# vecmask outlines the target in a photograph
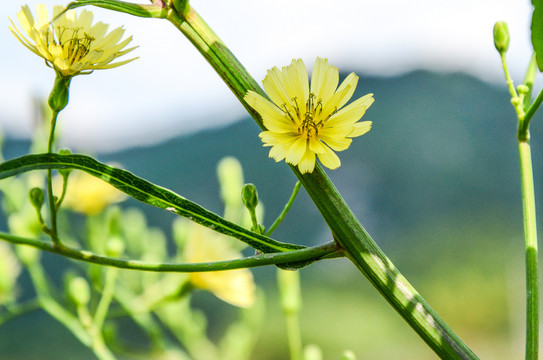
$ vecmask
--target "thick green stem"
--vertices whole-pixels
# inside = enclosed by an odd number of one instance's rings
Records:
[[[528,141],[519,141],[519,153],[521,173],[524,225],[526,266],[526,359],[534,360],[538,359],[539,309],[538,268],[538,252],[537,239],[536,216],[535,199],[530,145]]]
[[[329,226],[335,238],[351,260],[379,291],[385,298],[440,357],[450,359],[476,359],[475,355],[444,322],[422,298],[399,272],[366,232],[318,164],[313,173],[302,175],[296,168],[291,167],[304,186]],[[264,128],[259,116],[243,99],[248,90],[252,90],[266,97],[266,95],[235,57],[193,9],[189,9],[183,18],[173,11],[166,16],[195,46],[231,89],[260,127]]]

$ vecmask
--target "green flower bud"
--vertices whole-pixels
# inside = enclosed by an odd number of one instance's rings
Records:
[[[49,97],[48,103],[53,112],[59,112],[64,109],[67,105],[69,100],[69,89],[71,77],[67,77],[57,73],[54,85]]]
[[[111,237],[108,241],[106,245],[106,254],[111,257],[119,257],[123,254],[125,249],[125,245],[122,239],[118,237],[114,236],[116,237]]]
[[[252,184],[249,183],[244,185],[241,192],[241,195],[243,203],[249,210],[254,211],[254,210],[258,204],[258,195],[256,187]]]
[[[508,28],[506,23],[502,21],[498,21],[494,26],[494,43],[496,48],[500,54],[504,53],[508,50],[510,39]]]
[[[530,89],[527,85],[523,84],[517,86],[517,92],[520,94],[525,95],[529,93]]]
[[[44,193],[42,189],[37,187],[33,187],[29,192],[29,198],[32,205],[36,210],[36,211],[40,212],[42,205],[43,207],[44,199]]]
[[[87,280],[82,277],[75,277],[69,280],[68,289],[68,294],[70,298],[75,304],[80,306],[84,306],[88,304],[90,300],[90,288]]]
[[[73,169],[58,169],[59,174],[65,179],[68,177],[72,170]],[[59,156],[60,155],[70,155],[71,153],[71,151],[67,149],[62,149],[58,151]]]

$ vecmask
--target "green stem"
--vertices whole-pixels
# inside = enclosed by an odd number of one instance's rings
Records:
[[[345,250],[347,256],[409,324],[436,353],[443,358],[452,359],[477,359],[475,355],[445,323],[424,300],[399,272],[371,238],[364,229],[318,164],[313,173],[302,175],[296,168],[290,167],[302,183],[324,218],[341,247]],[[195,46],[230,88],[259,126],[264,128],[259,115],[242,99],[249,89],[265,96],[266,95],[256,82],[222,42],[191,7],[183,18],[174,12],[170,12],[167,17]]]
[[[538,95],[534,102],[532,104],[528,109],[526,112],[519,128],[519,134],[524,134],[528,132],[530,122],[533,117],[543,101],[543,89]]]
[[[114,296],[115,286],[116,278],[117,280],[118,269],[112,267],[107,269],[106,274],[105,282],[102,294],[95,313],[94,316],[93,326],[95,327],[97,332],[101,332],[104,323],[108,312],[109,308]]]
[[[27,245],[77,260],[101,265],[127,269],[156,272],[198,272],[217,271],[262,266],[266,265],[305,262],[341,256],[341,251],[334,242],[312,247],[286,252],[261,254],[240,259],[206,263],[189,264],[167,263],[152,263],[134,260],[120,259],[98,255],[84,250],[78,250],[70,248],[64,245],[58,246],[38,240],[29,239],[0,232],[0,238],[14,244]]]
[[[295,186],[291,195],[291,196],[288,201],[284,208],[278,217],[270,227],[266,233],[265,235],[270,237],[273,232],[280,224],[284,219],[286,215],[290,209],[302,185],[300,181],[298,181]]]
[[[536,214],[531,153],[529,141],[519,141],[519,152],[521,172],[524,224],[526,260],[526,359],[534,360],[538,358],[539,312],[538,268],[537,230],[536,227]]]
[[[51,219],[49,234],[54,244],[57,246],[61,245],[58,238],[57,221],[57,207],[56,202],[54,198],[52,182],[52,170],[47,168],[47,175],[46,179],[47,183],[47,190],[49,210]],[[52,110],[52,117],[50,126],[50,130],[48,142],[47,152],[52,153],[56,123],[59,112]]]

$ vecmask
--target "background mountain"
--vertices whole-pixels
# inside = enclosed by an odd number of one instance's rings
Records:
[[[361,77],[354,99],[372,91],[376,100],[363,119],[373,121],[373,128],[369,133],[355,140],[350,148],[339,154],[343,165],[337,170],[327,172],[362,223],[408,278],[438,312],[482,358],[518,358],[522,352],[522,328],[517,325],[523,321],[522,226],[515,115],[505,88],[496,88],[463,74],[439,74],[420,71],[393,78]],[[135,174],[174,191],[218,213],[222,211],[215,166],[223,156],[235,156],[243,165],[246,181],[256,185],[266,209],[265,225],[269,226],[286,202],[296,181],[287,165],[270,160],[258,137],[259,129],[249,117],[234,124],[174,139],[155,146],[136,148],[98,156],[101,161],[118,163]],[[344,349],[353,349],[361,359],[393,358],[394,354],[386,352],[392,342],[395,349],[413,359],[433,358],[432,354],[347,261],[334,260],[312,266],[302,271],[304,282],[304,310],[302,317],[305,340],[321,345],[331,359]],[[330,240],[330,235],[320,215],[303,190],[284,223],[273,235],[279,240],[309,245]],[[280,320],[272,321],[260,345],[259,359],[285,358],[286,347],[274,345],[285,341]],[[543,169],[541,115],[532,120],[532,144],[537,196],[543,186],[540,175]],[[8,340],[17,343],[16,334],[22,323],[36,320],[25,318],[0,327],[0,357],[16,354],[11,345],[7,351],[1,344]],[[144,206],[150,223],[169,231],[173,215]],[[27,144],[8,140],[4,151],[6,159],[25,154]],[[255,270],[265,285],[272,272],[269,268]],[[327,301],[334,302],[335,311],[322,313]],[[275,290],[269,286],[270,296],[273,302]],[[351,335],[342,337],[334,335],[346,331]],[[270,314],[278,310],[270,304]],[[125,206],[138,205],[134,200]],[[541,208],[541,196],[536,197]]]

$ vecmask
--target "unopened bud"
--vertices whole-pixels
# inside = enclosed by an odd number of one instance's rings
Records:
[[[125,249],[125,245],[122,239],[118,237],[114,236],[109,239],[106,246],[106,254],[111,257],[119,257],[123,254]]]
[[[258,195],[256,187],[252,184],[245,184],[242,189],[241,195],[243,203],[249,210],[254,211],[254,210],[258,204]]]
[[[523,84],[517,86],[517,92],[520,94],[525,95],[529,93],[530,89],[527,85]]]
[[[39,212],[44,202],[44,193],[42,189],[37,187],[33,187],[29,192],[29,198],[33,207]]]
[[[506,23],[502,21],[498,21],[494,26],[494,31],[493,29],[494,37],[494,43],[497,50],[500,54],[504,53],[508,50],[510,39],[508,28]]]
[[[57,73],[54,85],[49,97],[48,103],[52,111],[57,113],[63,110],[67,106],[69,99],[69,89],[71,77],[66,77],[62,75]]]
[[[84,306],[88,304],[90,300],[90,288],[88,282],[84,278],[80,277],[75,277],[70,280],[68,286],[68,294],[71,300],[77,305]]]

